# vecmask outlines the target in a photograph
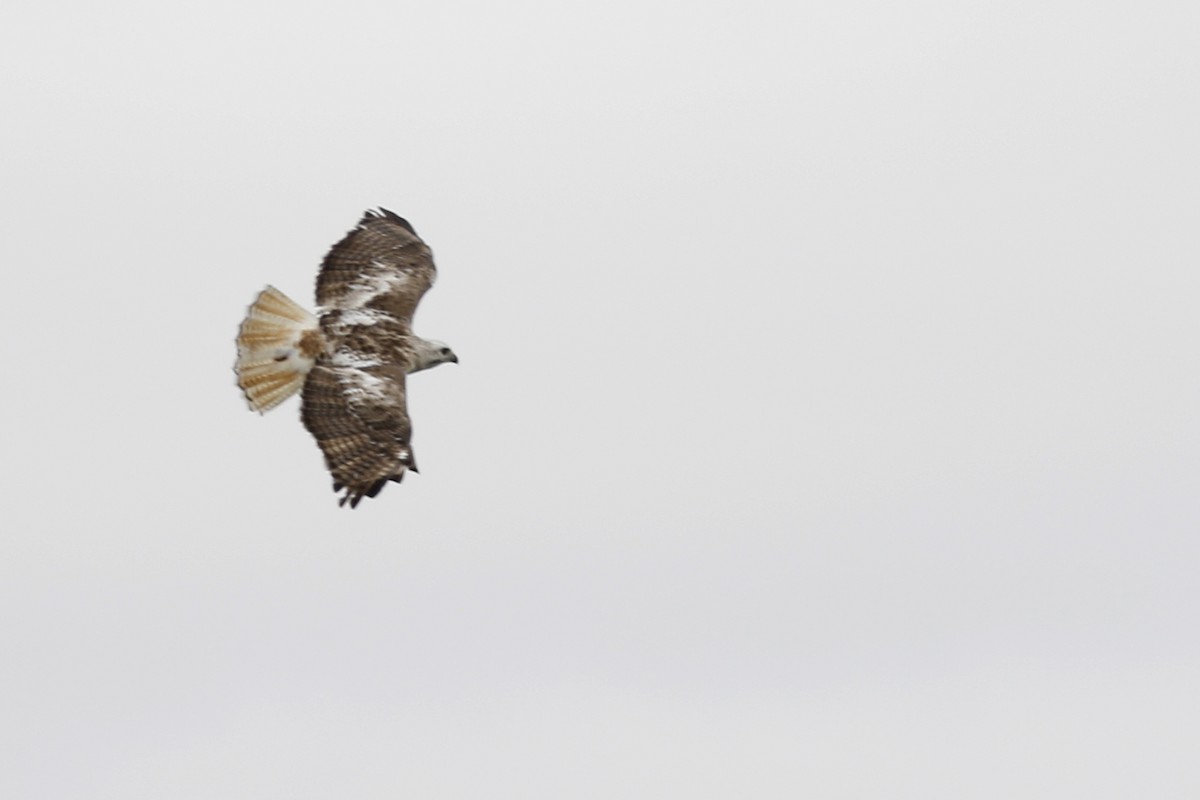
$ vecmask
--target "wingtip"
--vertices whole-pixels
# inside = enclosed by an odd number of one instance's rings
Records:
[[[363,498],[375,498],[385,487],[389,481],[399,482],[402,477],[402,473],[398,475],[392,475],[378,479],[365,488],[361,485],[356,487],[347,486],[338,481],[334,482],[334,492],[345,490],[345,494],[338,499],[338,507],[344,507],[348,502],[351,509],[356,508]]]
[[[414,235],[417,235],[413,226],[404,218],[388,209],[381,206],[366,210],[362,219],[358,225],[364,226],[370,222],[382,219],[392,222],[401,226]]]

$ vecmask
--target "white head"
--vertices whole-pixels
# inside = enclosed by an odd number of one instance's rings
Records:
[[[449,346],[442,342],[435,340],[426,340],[413,336],[413,345],[415,357],[415,363],[410,373],[426,369],[447,362],[458,363],[457,357]]]

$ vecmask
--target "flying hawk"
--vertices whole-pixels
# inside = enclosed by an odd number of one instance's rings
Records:
[[[355,507],[363,497],[375,497],[389,481],[400,482],[407,470],[418,472],[411,445],[411,426],[406,407],[406,375],[458,359],[445,343],[416,337],[411,328],[415,307],[437,277],[431,251],[406,220],[385,209],[367,211],[354,229],[332,247],[322,263],[316,286],[317,316],[310,313],[273,287],[265,287],[250,307],[237,335],[236,379],[252,410],[265,413],[298,391],[302,394],[301,420],[322,449],[336,492],[345,491],[338,504]]]

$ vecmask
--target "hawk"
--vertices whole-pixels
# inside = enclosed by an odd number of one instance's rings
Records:
[[[430,249],[406,220],[383,208],[366,212],[353,230],[333,246],[322,262],[316,285],[317,314],[312,314],[270,285],[256,297],[238,331],[235,373],[251,409],[264,414],[297,392],[301,393],[301,419],[322,450],[337,493],[345,490],[338,503],[354,508],[363,497],[375,497],[389,481],[401,482],[406,471],[418,472],[411,445],[412,429],[406,406],[406,375],[458,359],[445,343],[421,338],[412,333],[412,320],[419,301],[435,280],[436,270]]]

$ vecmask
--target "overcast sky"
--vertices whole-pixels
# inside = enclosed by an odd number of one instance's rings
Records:
[[[1200,227],[1200,9],[1188,2],[509,2],[12,2],[0,27],[0,199],[5,305],[0,592],[0,796],[18,798],[1102,798],[1200,796],[1200,420]],[[268,281],[310,307],[319,258],[371,206],[405,215],[434,249],[441,275],[416,318],[419,333],[451,343],[462,361],[414,376],[408,387],[420,473],[351,511],[338,508],[320,454],[291,401],[264,417],[250,412],[233,384],[234,334],[247,305]]]

